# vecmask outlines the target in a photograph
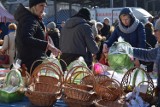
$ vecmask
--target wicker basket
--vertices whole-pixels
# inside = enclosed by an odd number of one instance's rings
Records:
[[[62,73],[59,68],[54,64],[48,63],[43,63],[36,67],[31,76],[30,81],[31,84],[28,86],[30,87],[28,91],[25,94],[34,105],[39,106],[53,106],[53,105],[57,100],[58,97],[61,96],[61,89],[63,77],[62,78],[63,74]],[[55,75],[53,76],[55,77],[49,76],[47,75],[49,71],[50,72]],[[59,71],[57,71],[58,69],[59,69]],[[43,71],[42,73],[40,72]]]
[[[92,73],[88,68],[81,66],[75,66],[77,67],[73,67],[68,73],[65,79],[65,83],[63,89],[64,87],[64,93],[67,97],[68,98],[75,99],[73,100],[86,101],[90,101],[94,99],[91,99],[96,97],[94,96],[96,96],[94,91],[93,90],[93,86],[89,86],[84,84],[81,84],[79,81],[79,84],[75,81],[78,76],[83,74],[85,76],[81,78],[85,78],[84,77],[89,75],[93,76],[93,80],[94,78],[94,77]],[[80,68],[82,68],[85,70],[83,71],[76,71]]]
[[[145,93],[141,93],[140,91],[140,95],[144,101],[148,102],[152,102],[151,101],[153,97],[154,88],[154,84],[149,74],[143,69],[138,67],[133,67],[135,68],[132,68],[126,72],[126,73],[122,79],[121,84],[125,93],[132,92],[135,87],[138,86],[139,86],[144,83],[147,83],[148,87],[147,88],[147,92]],[[132,80],[132,76],[132,72],[133,74],[136,70],[137,69],[141,70],[137,72],[141,72],[140,71],[145,74],[147,80],[146,81],[142,81],[136,85],[135,82],[134,81],[136,81],[137,80]],[[131,81],[132,81],[135,83],[131,83]]]
[[[113,79],[109,79],[101,83],[96,84],[95,89],[94,87],[96,94],[97,92],[97,95],[101,97],[101,98],[106,100],[109,101],[114,101],[118,99],[122,94],[122,89],[119,82],[117,80]]]
[[[144,73],[147,79],[146,82],[147,80],[149,84],[153,84],[153,82],[149,74],[143,69],[138,67],[133,67],[135,68],[132,68],[126,72],[122,79],[121,84],[124,89],[125,89],[127,88],[125,87],[131,86],[133,89],[136,85],[135,82],[136,80],[132,80],[135,78],[131,77],[135,75],[131,75],[136,72],[137,68],[139,70],[141,70],[137,72],[141,72],[140,71],[143,73]],[[139,82],[137,85],[138,87]],[[134,83],[131,82],[133,81]],[[142,80],[141,82],[143,82]],[[124,90],[126,91],[128,90]]]
[[[100,100],[96,102],[95,101],[95,106],[98,107],[124,107],[124,104],[121,104],[117,101],[110,101],[104,100]]]

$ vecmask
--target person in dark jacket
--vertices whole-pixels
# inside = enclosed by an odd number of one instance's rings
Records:
[[[127,42],[131,44],[131,46],[141,48],[145,48],[146,46],[146,42],[145,44],[146,39],[146,35],[145,31],[144,26],[134,15],[131,9],[131,8],[126,7],[122,9],[120,13],[119,18],[120,21],[118,25],[115,29],[111,36],[109,38],[107,42],[106,40],[104,44],[103,45],[103,51],[104,53],[108,52],[108,48],[116,41],[118,41],[118,38],[121,37]],[[135,59],[135,66],[140,66],[140,63],[138,59]]]
[[[37,60],[41,59],[46,56],[45,52],[47,51],[45,50],[50,50],[56,57],[60,52],[60,50],[59,50],[48,41],[48,43],[45,39],[45,28],[42,22],[42,18],[47,2],[46,0],[29,0],[29,9],[25,8],[22,4],[20,4],[16,11],[14,15],[15,18],[18,23],[16,36],[15,41],[17,52],[17,59],[19,59],[22,61],[21,64],[25,64],[29,72],[31,69],[32,63]],[[35,67],[39,65],[40,63],[40,62],[35,64],[32,70],[33,71]]]
[[[152,23],[150,22],[149,22],[145,24],[146,38],[146,48],[149,49],[154,48],[157,42],[157,41],[154,35],[154,28]],[[144,62],[144,65],[148,66],[147,67],[147,71],[150,73],[152,73],[153,69],[153,64],[155,63],[151,62]]]
[[[106,37],[106,40],[108,40],[110,29],[110,24],[109,26],[110,19],[107,17],[104,18],[103,27],[100,32],[101,32],[101,36]]]
[[[90,55],[92,54],[96,54],[98,51],[98,46],[97,46],[95,41],[94,38],[91,26],[89,25],[90,17],[90,13],[88,8],[83,8],[79,10],[79,12],[68,20],[66,21],[65,25],[62,30],[61,32],[60,41],[60,49],[62,52],[61,60],[62,58],[67,64],[68,65],[73,61],[82,56],[86,59],[85,61],[89,60],[92,56]],[[64,66],[62,65],[63,66],[63,70],[65,70],[65,64]],[[91,54],[88,54],[89,51]],[[87,61],[89,62],[91,61]],[[88,56],[90,57],[87,57]],[[85,58],[86,57],[88,58]]]
[[[58,28],[56,28],[56,24],[53,22],[49,22],[51,23],[47,24],[47,37],[50,37],[53,42],[53,43],[55,46],[55,47],[59,49],[59,44],[60,32]],[[50,56],[51,52],[52,51],[47,51],[47,55]]]

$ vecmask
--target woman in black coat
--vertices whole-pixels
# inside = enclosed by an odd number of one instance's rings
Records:
[[[19,59],[22,61],[21,64],[25,64],[29,72],[31,70],[31,66],[34,61],[41,59],[46,56],[46,51],[49,50],[56,56],[60,53],[60,50],[59,50],[50,43],[45,40],[45,28],[42,22],[42,18],[47,2],[46,0],[29,0],[29,9],[25,8],[22,4],[20,4],[15,13],[15,18],[18,23],[16,39],[17,57]],[[38,63],[36,63],[32,70],[32,72],[34,68],[40,64],[40,62]]]

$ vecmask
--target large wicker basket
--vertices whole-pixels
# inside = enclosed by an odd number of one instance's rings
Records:
[[[147,92],[145,93],[140,92],[140,95],[144,101],[149,102],[151,102],[153,98],[154,86],[154,84],[149,74],[143,69],[138,67],[133,67],[135,68],[132,68],[126,72],[126,73],[122,79],[121,84],[125,93],[132,92],[134,88],[141,85],[142,84],[147,84]],[[136,75],[135,74],[133,76],[133,73],[135,73],[138,68],[139,71],[137,72],[141,72],[145,74],[145,79],[147,80],[143,81],[143,80],[137,84],[135,82],[136,80],[137,79],[132,77]]]
[[[109,77],[109,79],[100,83],[96,83],[96,86],[94,87],[95,91],[99,97],[100,96],[103,100],[104,99],[108,101],[114,101],[118,99],[119,97],[120,99],[120,97],[123,93],[120,83],[116,80],[114,79],[110,79]]]
[[[93,92],[93,86],[89,85],[81,84],[80,82],[83,77],[84,79],[84,77],[89,75],[93,76],[93,80],[94,78],[94,77],[92,73],[88,68],[81,66],[75,66],[77,67],[73,67],[68,73],[65,79],[65,83],[63,89],[64,87],[64,93],[66,96],[68,98],[81,101],[89,101],[94,100],[92,99],[96,97],[94,90]],[[80,76],[78,75],[81,75],[81,79],[79,77],[79,83],[76,83],[76,78]],[[79,68],[81,68],[84,70],[82,71],[78,71]]]
[[[58,66],[56,66],[56,64],[49,62],[47,63],[43,63],[36,67],[31,76],[29,88],[25,94],[34,105],[39,106],[53,106],[53,105],[61,95],[61,89],[63,77],[61,76],[63,76],[62,72]]]

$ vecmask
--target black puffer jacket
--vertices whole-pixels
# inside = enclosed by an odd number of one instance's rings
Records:
[[[26,9],[21,3],[16,11],[14,16],[18,24],[16,39],[17,57],[18,58],[22,60],[22,64],[25,64],[27,66],[28,70],[29,71],[32,64],[35,60],[40,59],[45,56],[45,52],[47,45],[47,41],[45,41],[45,32],[44,30],[45,28],[43,24],[39,19],[38,17],[34,15],[27,9]]]

